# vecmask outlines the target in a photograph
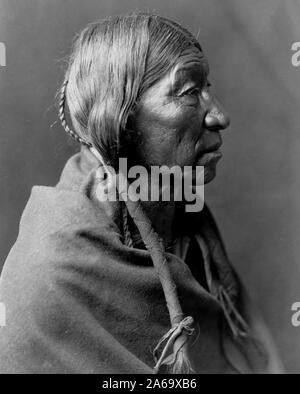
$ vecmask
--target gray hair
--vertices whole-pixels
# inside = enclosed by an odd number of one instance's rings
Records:
[[[193,35],[178,24],[160,16],[139,13],[122,16],[116,16],[90,24],[81,32],[76,40],[66,75],[67,85],[65,89],[66,98],[75,132],[84,141],[92,145],[97,149],[108,164],[115,166],[119,152],[122,134],[126,129],[128,117],[133,110],[140,96],[150,87],[175,66],[184,50],[191,46],[196,46],[201,50],[200,45]]]

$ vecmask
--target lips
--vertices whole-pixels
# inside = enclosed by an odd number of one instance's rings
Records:
[[[214,150],[216,151],[207,152],[202,155],[201,156],[197,162],[197,165],[204,166],[215,163],[221,159],[223,155],[222,154],[219,150]]]
[[[217,151],[222,146],[222,142],[218,142],[220,143],[217,143],[206,149],[201,152],[201,155],[204,154]]]
[[[215,151],[219,149],[222,145],[222,138],[221,134],[217,131],[213,132],[207,130],[199,137],[199,141],[198,139],[195,149],[196,147],[197,156],[199,157],[204,154],[206,153]]]
[[[198,157],[197,164],[200,165],[204,166],[209,164],[215,162],[215,163],[221,159],[222,155],[221,151],[218,149],[222,146],[222,141],[218,141],[200,152],[199,153]]]

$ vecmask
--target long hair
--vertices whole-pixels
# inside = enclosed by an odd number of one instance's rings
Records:
[[[144,14],[130,14],[132,15],[111,17],[88,25],[79,35],[75,42],[67,73],[68,83],[66,89],[66,98],[75,132],[98,150],[109,165],[115,166],[118,158],[122,136],[126,131],[127,121],[141,95],[171,69],[177,62],[183,51],[191,46],[196,46],[201,50],[199,43],[189,32],[176,23],[160,16]]]
[[[125,16],[116,16],[88,25],[77,37],[60,94],[59,113],[60,119],[65,130],[80,143],[87,145],[103,164],[116,167],[123,136],[128,132],[128,120],[143,93],[171,70],[179,61],[183,51],[193,46],[201,50],[200,45],[193,35],[178,24],[160,16],[145,14],[132,14]],[[141,204],[127,199],[126,204],[126,214],[123,220],[126,246],[130,246],[130,234],[126,224],[127,212],[133,219],[149,252],[163,289],[172,327],[161,339],[154,350],[155,365],[154,370],[157,374],[163,365],[168,365],[173,373],[189,373],[193,372],[188,353],[188,336],[193,333],[193,318],[189,316],[185,317],[180,304],[175,283],[173,279],[167,262],[164,248],[151,223],[143,211]],[[247,335],[248,325],[242,318],[229,297],[226,289],[220,286],[218,297],[225,316],[236,337]],[[67,124],[65,114],[65,104],[66,100],[68,105],[73,125],[73,131]],[[118,190],[121,198],[123,190]],[[158,355],[163,344],[163,350]]]

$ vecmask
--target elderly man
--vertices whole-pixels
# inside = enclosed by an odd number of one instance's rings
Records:
[[[60,118],[66,131],[84,146],[80,152],[69,160],[56,187],[34,187],[21,221],[19,237],[5,264],[1,282],[1,299],[7,309],[7,323],[0,334],[0,372],[13,373],[222,373],[280,372],[280,365],[270,337],[261,319],[254,311],[237,276],[228,260],[215,223],[206,205],[200,212],[185,212],[185,201],[176,201],[172,186],[169,201],[143,201],[124,197],[128,179],[118,166],[118,159],[126,157],[129,167],[139,166],[149,170],[154,166],[192,168],[192,177],[197,186],[196,168],[204,167],[203,182],[210,182],[215,176],[217,163],[220,159],[221,131],[229,125],[229,118],[210,90],[208,63],[199,43],[189,32],[174,22],[155,15],[138,14],[112,18],[89,25],[77,39],[61,91]],[[111,168],[122,182],[117,201],[99,200],[99,190],[106,194],[113,185]],[[67,101],[73,125],[72,130],[67,124],[64,109]],[[161,184],[153,182],[150,187],[156,187],[161,195]]]

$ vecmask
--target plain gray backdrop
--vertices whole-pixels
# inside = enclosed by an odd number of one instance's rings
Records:
[[[300,228],[299,202],[300,192],[299,160],[300,148],[299,128],[300,118],[300,67],[292,67],[292,42],[300,41],[300,2],[296,0],[119,0],[0,0],[0,41],[5,43],[7,51],[6,67],[0,67],[0,179],[1,183],[0,204],[0,268],[17,236],[19,220],[33,185],[55,185],[66,159],[79,147],[69,140],[58,123],[54,101],[55,94],[63,77],[65,58],[69,52],[74,34],[91,21],[112,14],[135,10],[152,11],[176,20],[197,35],[210,61],[213,90],[230,114],[232,122],[229,131],[224,133],[224,157],[219,164],[218,178],[206,188],[206,200],[213,209],[233,263],[255,298],[275,338],[288,372],[300,372],[300,329],[291,325],[291,305],[300,300],[300,244],[299,240]]]

